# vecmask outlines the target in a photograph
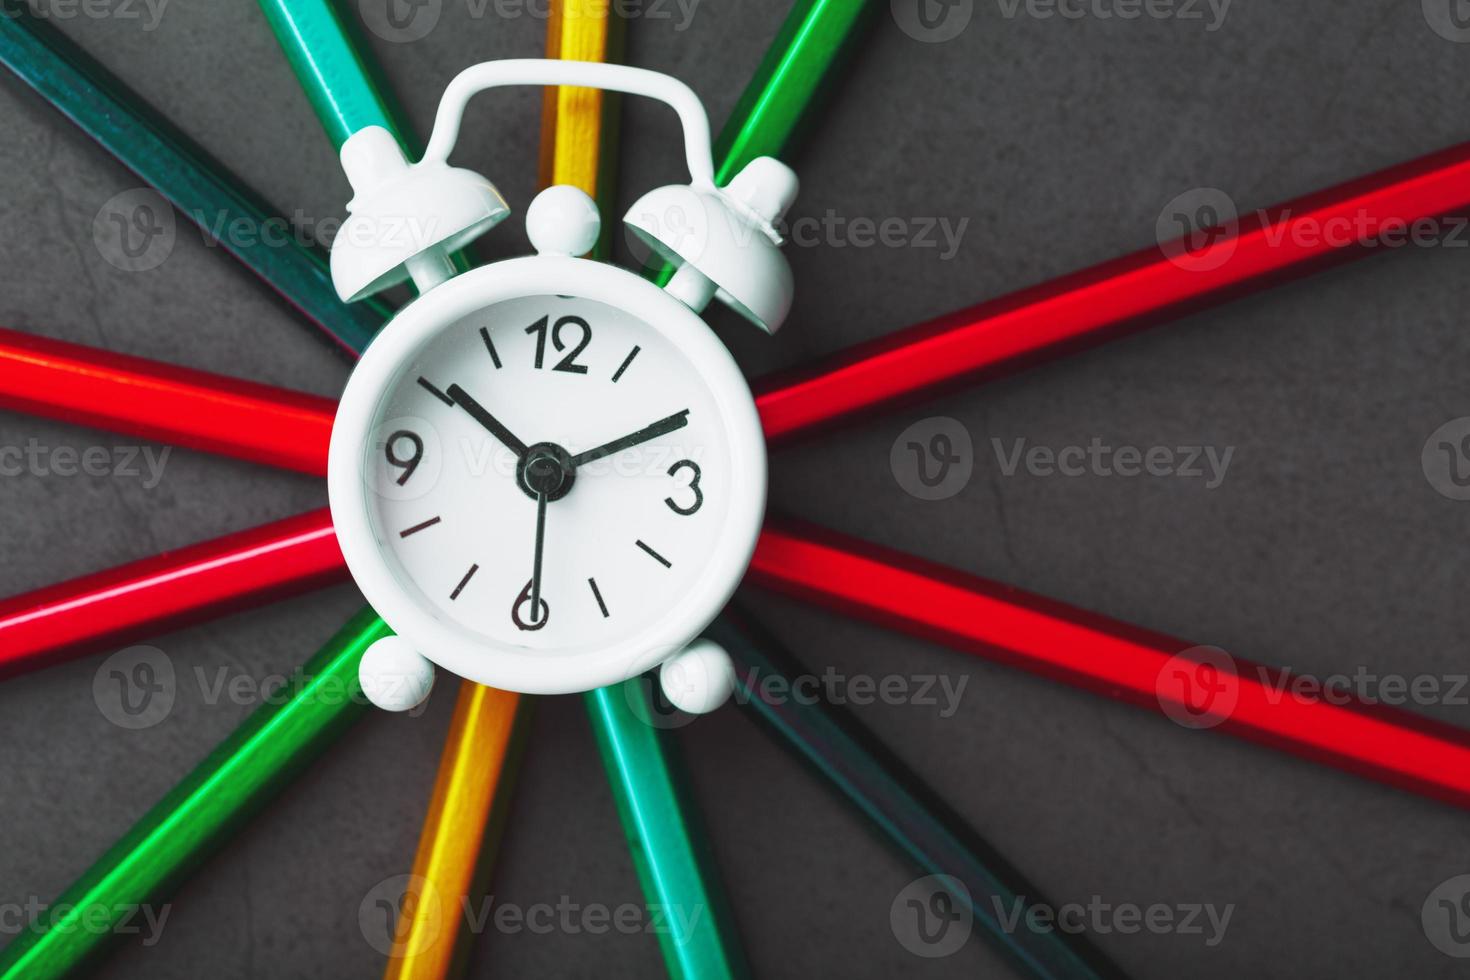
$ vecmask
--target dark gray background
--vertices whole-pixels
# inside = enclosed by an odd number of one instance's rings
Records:
[[[1456,675],[1465,672],[1466,504],[1439,496],[1421,473],[1420,448],[1440,423],[1467,414],[1466,254],[1447,247],[1403,249],[1016,376],[849,427],[773,457],[771,507],[1139,624],[1300,671]],[[945,44],[908,38],[885,9],[840,92],[794,159],[804,181],[797,215],[970,219],[959,255],[945,263],[933,248],[794,248],[798,298],[789,326],[772,342],[721,316],[716,324],[753,375],[806,361],[926,318],[1148,245],[1164,204],[1192,187],[1219,187],[1253,210],[1462,140],[1470,50],[1431,31],[1419,3],[1237,0],[1217,32],[1198,21],[1006,18],[999,0],[976,0],[969,28]],[[1200,936],[1102,935],[1097,942],[1137,977],[1453,976],[1464,970],[1423,936],[1419,907],[1439,881],[1470,871],[1470,832],[1462,812],[930,645],[751,592],[763,620],[810,664],[854,674],[969,677],[957,715],[916,704],[858,707],[857,714],[1057,901],[1235,905],[1224,943],[1207,949]],[[92,241],[93,218],[109,199],[139,182],[11,78],[1,81],[0,324],[334,396],[348,368],[253,280],[186,225],[161,268],[130,274],[107,264]],[[445,685],[424,718],[369,717],[181,889],[158,947],[122,946],[103,971],[119,977],[366,977],[382,966],[358,928],[358,903],[379,880],[408,870],[452,701]],[[733,709],[678,731],[750,956],[760,976],[1003,976],[1007,968],[977,941],[945,960],[910,955],[889,930],[889,904],[915,874],[824,788]],[[52,899],[254,707],[209,703],[190,681],[166,721],[137,733],[110,725],[92,699],[98,655],[0,685],[0,903]],[[348,194],[329,147],[254,4],[172,0],[152,33],[137,20],[76,18],[60,25],[286,213],[335,218]],[[130,478],[9,477],[0,482],[5,557],[0,592],[17,592],[324,504],[321,482],[179,450],[152,491]],[[640,894],[578,699],[542,700],[492,891],[504,902],[637,903]],[[667,20],[632,23],[628,60],[683,76],[723,120],[784,13],[780,2],[700,3],[686,32]],[[195,667],[264,679],[304,660],[361,602],[345,587],[154,639],[187,681]],[[545,23],[531,16],[470,18],[464,0],[446,0],[439,27],[418,43],[373,45],[416,125],[426,129],[445,81],[475,60],[540,54]],[[1113,444],[1236,447],[1226,481],[1001,476],[989,439],[1063,447],[1098,437]],[[474,952],[473,976],[656,976],[662,967],[652,936],[485,935]],[[533,191],[540,101],[525,93],[486,98],[471,111],[459,158],[491,175],[522,213]],[[952,500],[920,502],[896,484],[888,451],[905,426],[937,414],[959,419],[976,439],[976,477]],[[679,176],[673,121],[656,107],[631,105],[624,121],[622,200]],[[129,440],[6,413],[0,417],[0,445],[126,445]],[[492,236],[495,256],[525,248],[518,219]],[[1470,726],[1463,706],[1419,709]]]

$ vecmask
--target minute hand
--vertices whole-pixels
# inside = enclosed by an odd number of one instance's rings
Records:
[[[684,427],[687,423],[688,409],[669,416],[631,434],[573,456],[570,461],[573,466],[578,466],[613,454]]]

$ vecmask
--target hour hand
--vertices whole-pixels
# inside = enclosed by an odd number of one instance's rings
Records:
[[[627,449],[681,428],[687,425],[689,410],[687,409],[669,416],[631,434],[571,457],[571,463],[574,467]]]
[[[483,427],[491,433],[520,458],[527,454],[527,446],[512,433],[497,419],[458,385],[452,383],[446,393],[450,400],[463,409]]]

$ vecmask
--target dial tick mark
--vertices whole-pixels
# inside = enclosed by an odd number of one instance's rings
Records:
[[[598,587],[595,578],[589,577],[588,583],[594,597],[604,618],[608,618],[610,614]]]
[[[448,395],[441,391],[423,377],[421,375],[417,380],[418,384],[446,405],[453,407],[454,402]]]
[[[409,536],[441,522],[441,517],[436,516],[419,524],[413,526],[400,532],[400,537],[405,538]]]
[[[654,559],[667,568],[671,568],[671,562],[664,557],[640,539],[635,541],[636,545]]]
[[[617,382],[632,362],[641,349],[639,345],[635,345],[613,375],[611,379],[613,383]]]
[[[502,364],[492,340],[489,331],[487,327],[481,327],[479,331],[485,346],[494,364],[495,368],[500,369]]]
[[[472,564],[452,592],[449,597],[451,601],[455,600],[478,570],[479,564]]]

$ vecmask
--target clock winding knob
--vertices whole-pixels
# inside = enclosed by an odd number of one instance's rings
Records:
[[[435,674],[433,664],[425,658],[404,638],[394,635],[379,639],[368,648],[360,662],[359,677],[364,693],[373,704],[387,711],[400,712],[415,708],[427,700],[434,684]]]
[[[660,684],[667,699],[678,708],[692,714],[705,714],[721,706],[732,694],[736,681],[734,666],[729,655],[723,647],[711,640],[698,639],[664,663],[660,672]]]

